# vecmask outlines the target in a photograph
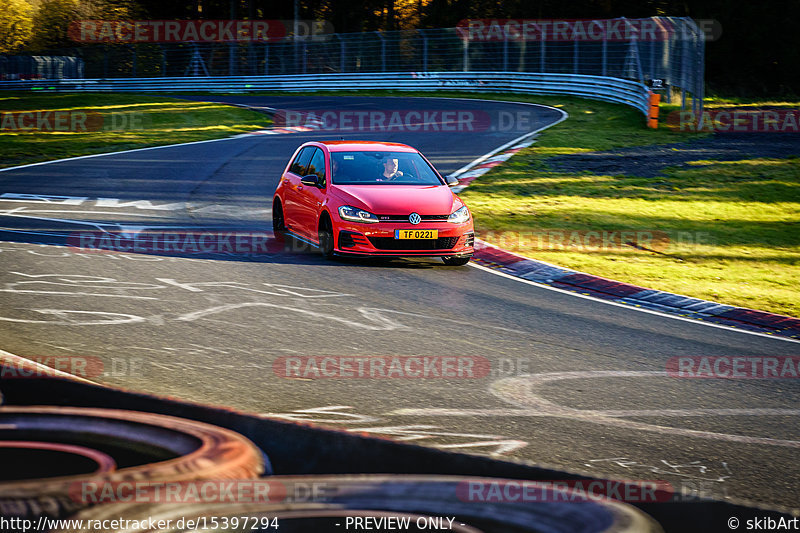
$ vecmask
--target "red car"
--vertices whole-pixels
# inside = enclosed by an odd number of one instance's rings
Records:
[[[326,258],[338,254],[374,256],[406,256],[439,257],[448,265],[465,265],[473,255],[474,229],[470,213],[464,202],[449,189],[457,180],[446,180],[418,150],[404,144],[360,141],[335,141],[331,142],[308,142],[298,148],[282,175],[273,199],[273,228],[276,233],[284,232],[317,246]]]

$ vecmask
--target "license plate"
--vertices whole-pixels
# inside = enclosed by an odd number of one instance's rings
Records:
[[[395,239],[438,239],[438,230],[424,229],[419,229],[407,230],[395,230]]]

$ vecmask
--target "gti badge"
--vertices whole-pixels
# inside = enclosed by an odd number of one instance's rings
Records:
[[[409,222],[414,225],[418,225],[421,221],[421,217],[418,213],[414,212],[409,215]]]

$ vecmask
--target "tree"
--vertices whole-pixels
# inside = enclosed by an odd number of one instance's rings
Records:
[[[74,42],[69,39],[68,30],[70,22],[82,20],[122,20],[131,18],[136,10],[134,1],[120,0],[43,0],[34,17],[34,34],[31,47],[35,50],[45,50],[49,49],[76,46]]]
[[[0,0],[0,54],[10,54],[15,52],[27,45],[32,35],[33,21],[33,9],[31,5],[24,0]]]

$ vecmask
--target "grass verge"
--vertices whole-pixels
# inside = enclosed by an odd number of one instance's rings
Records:
[[[558,99],[572,118],[544,132],[535,144],[475,181],[461,193],[474,213],[477,232],[487,241],[526,256],[582,271],[646,287],[793,316],[800,316],[800,285],[796,282],[800,257],[800,159],[745,159],[733,162],[695,161],[687,168],[667,168],[662,176],[651,178],[551,171],[545,162],[549,157],[645,144],[687,141],[703,135],[662,130],[650,131],[643,128],[643,119],[637,111],[621,106],[580,100]]]
[[[9,131],[10,123],[5,122],[0,134],[0,167],[5,167],[82,155],[220,138],[268,126],[271,122],[267,116],[257,112],[221,104],[194,102],[155,95],[91,93],[81,94],[52,94],[10,93],[2,92],[0,96],[0,109],[3,113],[25,111],[61,111],[72,112],[83,111],[92,116],[83,128],[80,124],[72,131]],[[23,125],[34,124],[29,119]],[[18,125],[18,118],[13,118],[14,123]]]

